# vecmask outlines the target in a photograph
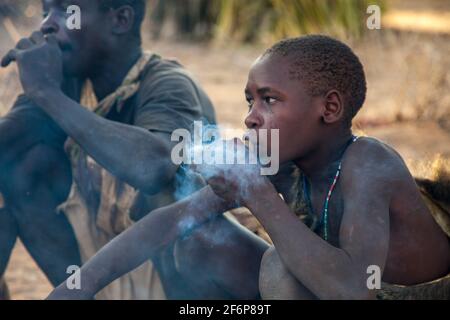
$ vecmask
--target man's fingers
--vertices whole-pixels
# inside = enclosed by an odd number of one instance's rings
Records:
[[[58,46],[58,40],[57,40],[55,35],[51,34],[47,35],[45,37],[47,41],[50,45]]]
[[[11,49],[2,59],[1,62],[1,66],[4,67],[8,67],[11,62],[16,61],[19,54],[19,50],[15,49]]]
[[[31,41],[36,44],[40,44],[45,41],[45,37],[43,33],[40,31],[36,31],[32,33],[30,37]]]
[[[30,48],[34,45],[32,41],[28,38],[23,38],[17,43],[16,48],[17,49],[21,50],[25,50]]]

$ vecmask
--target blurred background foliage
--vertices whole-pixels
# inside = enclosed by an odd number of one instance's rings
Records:
[[[239,42],[255,42],[276,39],[303,34],[320,32],[340,37],[353,37],[358,38],[366,31],[367,7],[372,4],[379,5],[382,10],[386,9],[385,0],[255,0],[251,1],[241,0],[147,0],[150,19],[151,34],[154,38],[167,37],[182,38],[186,40],[235,40]],[[0,19],[6,17],[16,20],[21,18],[21,23],[27,23],[26,18],[37,16],[40,9],[40,0],[34,0],[35,6],[29,6],[34,1],[24,0],[0,0]]]
[[[234,0],[150,0],[150,8],[154,33],[154,37],[159,37],[164,32],[185,38],[200,39],[236,40],[242,42],[250,42],[276,39],[310,33],[327,33],[339,37],[353,37],[360,38],[366,29],[367,7],[372,4],[379,5],[382,10],[386,9],[385,0],[260,0],[256,1]]]

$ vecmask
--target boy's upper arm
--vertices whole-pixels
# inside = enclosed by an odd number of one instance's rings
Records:
[[[366,139],[352,146],[345,158],[343,164],[341,182],[344,204],[344,211],[340,231],[340,246],[350,257],[354,263],[363,268],[364,274],[369,266],[376,265],[383,271],[388,253],[390,232],[389,211],[392,194],[402,180],[405,172],[405,167],[399,157],[390,149],[378,142]]]

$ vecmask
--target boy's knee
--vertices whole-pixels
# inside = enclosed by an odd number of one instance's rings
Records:
[[[262,299],[271,299],[275,295],[278,290],[278,284],[275,278],[281,274],[285,272],[282,265],[275,248],[272,245],[264,254],[261,263],[259,278],[259,288]]]
[[[259,286],[261,297],[264,299],[280,299],[284,300],[287,299],[291,300],[300,299],[315,299],[314,295],[295,278],[284,265],[275,248],[271,247],[264,254],[261,264],[259,282]]]
[[[275,273],[286,272],[286,270],[282,263],[280,258],[274,246],[271,246],[264,254],[262,260],[261,259],[260,277],[265,279],[269,278],[271,274]]]

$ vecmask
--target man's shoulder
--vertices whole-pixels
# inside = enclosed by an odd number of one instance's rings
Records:
[[[142,75],[141,82],[144,88],[149,86],[153,87],[170,84],[177,80],[182,83],[184,82],[191,83],[195,86],[197,85],[191,74],[184,68],[184,66],[175,59],[167,59],[160,56],[153,53]]]
[[[174,106],[178,108],[182,107],[189,110],[196,110],[211,123],[215,123],[215,114],[213,105],[207,94],[198,82],[189,71],[184,68],[179,62],[173,59],[165,59],[157,55],[153,55],[143,73],[139,90],[137,96],[138,105],[142,106],[152,101],[163,102],[170,108]]]

